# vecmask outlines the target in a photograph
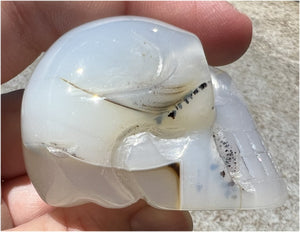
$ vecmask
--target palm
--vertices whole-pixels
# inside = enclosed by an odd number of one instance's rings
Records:
[[[1,11],[2,15],[2,81],[7,81],[20,72],[36,58],[41,52],[46,50],[58,37],[68,30],[85,22],[104,17],[126,14],[146,16],[160,19],[191,31],[200,37],[209,63],[213,65],[220,65],[229,63],[240,57],[247,48],[251,39],[251,23],[248,18],[234,10],[228,3],[192,2],[148,2],[62,2],[58,3],[52,2],[3,2]],[[16,91],[2,96],[2,180],[2,228],[9,228],[13,226],[15,230],[65,230],[69,229],[90,230],[162,230],[166,229],[173,230],[184,230],[192,228],[192,221],[188,212],[178,211],[169,211],[154,209],[142,201],[123,209],[107,209],[94,204],[89,204],[68,208],[56,208],[48,205],[41,200],[26,175],[22,153],[20,131],[20,108],[23,91]],[[214,10],[215,14],[211,14]]]

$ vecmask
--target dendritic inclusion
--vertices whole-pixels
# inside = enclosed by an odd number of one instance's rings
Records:
[[[128,16],[103,19],[80,26],[61,37],[45,54],[35,70],[24,94],[22,108],[22,135],[26,167],[32,182],[40,195],[47,203],[57,206],[69,206],[92,202],[108,207],[117,208],[127,206],[143,198],[150,204],[158,208],[195,210],[204,209],[244,209],[280,206],[284,201],[287,194],[285,184],[276,171],[262,140],[255,128],[254,123],[241,97],[227,74],[215,68],[208,67],[200,41],[195,35],[157,20]]]

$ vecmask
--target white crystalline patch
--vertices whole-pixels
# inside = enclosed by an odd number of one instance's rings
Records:
[[[251,182],[249,181],[251,177],[243,159],[238,148],[233,136],[228,132],[221,129],[216,125],[214,128],[214,132],[213,136],[215,141],[218,152],[224,163],[230,175],[235,183],[241,186],[242,189],[248,192],[254,192],[255,188]]]
[[[78,147],[79,146],[69,146],[61,144],[53,143],[49,143],[48,144],[42,143],[42,147],[43,146],[52,154],[59,157],[63,158],[68,156],[72,156],[76,157],[76,151]]]

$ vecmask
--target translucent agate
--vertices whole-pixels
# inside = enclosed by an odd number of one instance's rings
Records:
[[[208,66],[201,43],[196,36],[186,31],[153,19],[129,16],[104,19],[88,23],[74,29],[64,35],[49,48],[36,68],[25,91],[22,106],[22,135],[26,168],[33,184],[43,200],[54,206],[72,206],[90,202],[94,202],[105,207],[114,208],[125,207],[143,198],[151,205],[158,208],[191,210],[208,209],[245,209],[280,206],[284,201],[287,194],[285,184],[278,174],[274,166],[242,98],[234,86],[231,79],[226,73]]]

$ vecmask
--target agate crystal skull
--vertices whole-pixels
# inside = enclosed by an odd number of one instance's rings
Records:
[[[72,206],[90,202],[94,202],[105,207],[118,208],[127,206],[142,198],[151,205],[158,208],[195,210],[204,209],[242,209],[280,206],[287,196],[285,184],[275,169],[261,138],[255,128],[254,123],[241,97],[227,74],[217,69],[208,66],[199,39],[191,33],[159,21],[146,18],[125,16],[103,19],[85,24],[66,33],[49,48],[36,68],[25,91],[22,106],[22,135],[26,168],[33,184],[44,201],[55,206]]]

